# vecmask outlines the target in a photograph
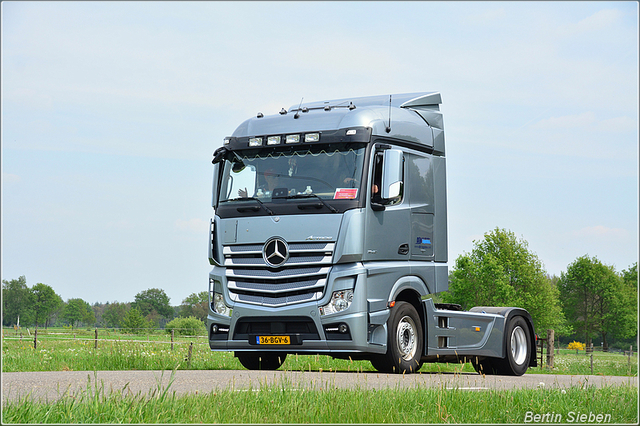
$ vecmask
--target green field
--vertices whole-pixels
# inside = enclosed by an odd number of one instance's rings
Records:
[[[2,423],[385,423],[522,423],[536,415],[548,415],[547,420],[559,420],[563,423],[577,422],[581,415],[592,416],[592,422],[597,422],[598,415],[612,423],[637,423],[637,387],[574,388],[570,389],[485,390],[481,391],[430,389],[345,390],[341,389],[313,391],[294,390],[280,385],[245,391],[228,390],[198,395],[178,396],[171,391],[171,387],[154,389],[147,394],[130,395],[120,390],[105,392],[101,383],[88,383],[84,393],[49,403],[36,402],[29,396],[16,403],[3,404]],[[211,352],[205,337],[176,337],[172,351],[169,335],[158,331],[143,335],[128,335],[113,331],[100,330],[97,350],[94,330],[75,330],[75,336],[67,329],[51,329],[38,331],[37,349],[33,348],[33,335],[23,333],[22,340],[11,330],[4,332],[2,346],[2,372],[36,371],[161,370],[168,372],[177,369],[243,369],[230,352]],[[280,369],[292,371],[374,371],[369,361],[335,360],[326,356],[308,355],[290,355]],[[638,368],[637,356],[629,357],[619,354],[595,352],[594,357],[594,374],[636,376]],[[555,360],[556,368],[531,368],[527,373],[564,374],[590,374],[590,356],[572,351],[562,350]],[[470,364],[425,364],[420,372],[474,372]]]
[[[102,329],[98,333],[98,349],[95,348],[95,331],[83,329],[73,331],[65,329],[38,330],[37,350],[33,348],[33,335],[24,335],[21,340],[13,330],[4,329],[2,349],[2,372],[39,371],[57,371],[130,370],[145,370],[202,369],[210,370],[229,369],[244,369],[231,352],[210,352],[206,337],[176,337],[172,351],[169,335],[158,330],[139,335],[128,334]],[[281,369],[293,371],[375,371],[369,361],[338,360],[318,355],[289,355]],[[594,352],[594,375],[638,376],[638,354],[630,358],[619,353]],[[529,368],[528,373],[584,375],[592,373],[590,355],[564,349],[556,356],[553,370],[547,367]],[[433,363],[423,365],[420,372],[475,372],[470,364],[453,364]]]

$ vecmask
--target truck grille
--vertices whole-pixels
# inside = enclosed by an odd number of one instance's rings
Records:
[[[263,244],[239,245],[229,245],[223,247],[224,263],[226,270],[227,284],[231,298],[235,301],[259,305],[274,306],[280,306],[306,302],[320,299],[324,293],[331,264],[335,243],[331,242],[306,242],[302,243],[288,243],[288,259],[278,268],[270,267],[263,258]]]

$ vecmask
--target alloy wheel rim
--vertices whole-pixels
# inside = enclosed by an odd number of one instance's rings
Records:
[[[519,326],[514,328],[511,334],[511,351],[512,357],[514,361],[517,365],[522,365],[525,361],[527,354],[527,343],[525,331]]]
[[[396,343],[397,341],[397,348],[400,355],[404,360],[409,360],[413,359],[417,351],[417,342],[416,327],[412,318],[408,316],[404,316],[400,321],[397,328]]]

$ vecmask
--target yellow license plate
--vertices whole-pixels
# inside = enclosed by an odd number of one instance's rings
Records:
[[[256,343],[259,344],[267,344],[284,345],[288,345],[291,343],[290,338],[290,336],[256,336]]]

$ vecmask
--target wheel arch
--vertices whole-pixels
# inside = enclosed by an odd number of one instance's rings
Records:
[[[505,329],[510,320],[515,317],[519,316],[523,318],[527,324],[531,345],[529,349],[530,354],[529,367],[537,367],[537,338],[532,318],[528,311],[522,308],[512,307],[475,307],[469,310],[471,312],[483,312],[502,315],[505,319],[504,324]],[[505,332],[503,335],[503,351],[507,346],[507,339],[511,337]],[[507,355],[505,351],[504,356]]]
[[[419,277],[413,276],[408,276],[400,278],[393,287],[390,293],[389,302],[399,302],[401,301],[410,303],[416,310],[420,319],[421,323],[423,337],[422,348],[420,348],[423,355],[426,353],[427,339],[427,331],[426,314],[422,302],[422,296],[429,294],[427,286]]]

